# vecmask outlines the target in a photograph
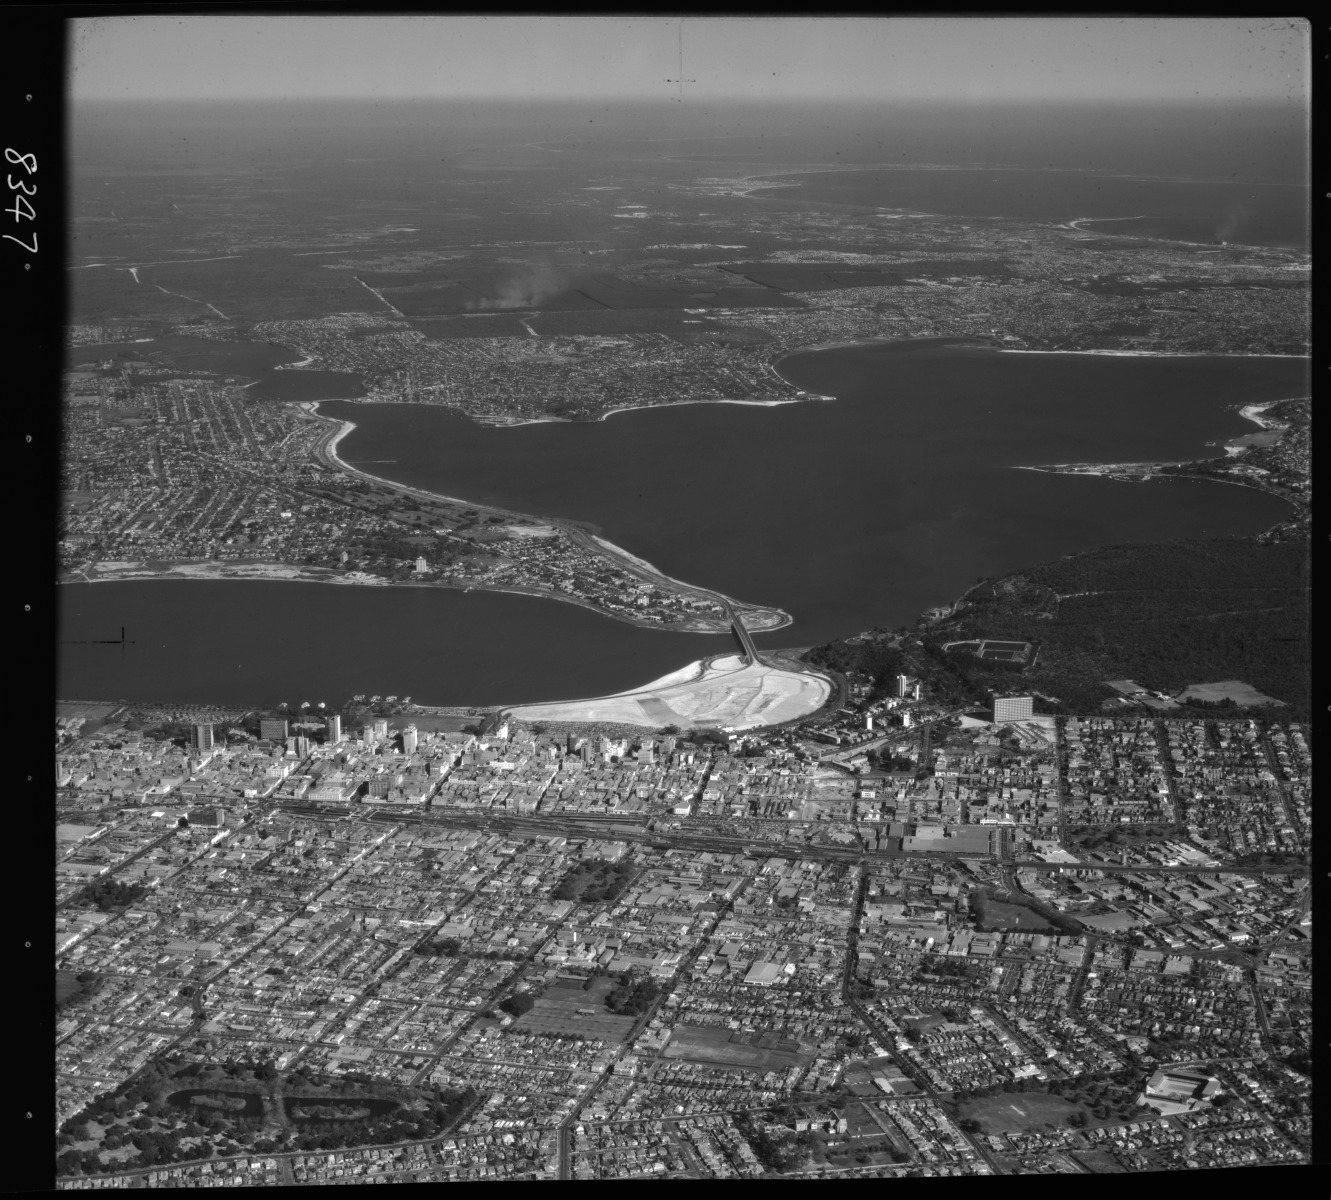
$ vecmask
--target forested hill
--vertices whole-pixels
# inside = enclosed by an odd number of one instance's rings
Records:
[[[988,688],[1040,692],[1060,699],[1067,711],[1096,712],[1110,695],[1104,680],[1130,678],[1145,686],[1172,694],[1192,684],[1238,678],[1290,706],[1278,710],[1283,717],[1306,719],[1309,687],[1308,540],[1263,545],[1252,539],[1232,539],[1111,546],[1046,563],[976,586],[953,616],[924,625],[918,632],[933,696],[940,700],[972,698]],[[1034,665],[1018,672],[1006,664],[983,662],[969,654],[941,651],[942,644],[978,636],[1038,642]],[[844,669],[863,663],[873,674],[880,658],[895,669],[899,658],[882,640],[834,643],[811,652],[810,658]]]

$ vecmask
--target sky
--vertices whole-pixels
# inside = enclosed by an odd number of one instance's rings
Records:
[[[1299,19],[1083,17],[1017,18],[838,18],[326,16],[144,16],[101,17],[71,21],[70,91],[75,102],[115,99],[504,98],[533,100],[566,98],[806,100],[1125,100],[1306,99],[1310,64],[1310,27]]]

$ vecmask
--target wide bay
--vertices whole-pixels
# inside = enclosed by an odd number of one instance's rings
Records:
[[[775,176],[770,180],[785,187],[765,194],[780,199],[946,214],[977,219],[997,216],[1063,224],[1079,218],[1099,218],[1085,228],[1097,232],[1206,243],[1224,241],[1249,245],[1307,248],[1310,192],[1303,183],[1147,178],[1103,172],[972,168],[933,170],[863,170]]]
[[[617,413],[600,423],[488,427],[437,407],[325,403],[321,412],[358,423],[338,449],[349,461],[388,460],[374,470],[394,480],[469,500],[593,523],[611,540],[677,577],[793,613],[795,625],[759,640],[770,646],[810,645],[868,627],[904,623],[984,576],[1106,543],[1254,534],[1287,515],[1288,505],[1250,489],[1200,482],[1120,483],[1013,469],[1049,462],[1179,460],[1218,454],[1211,443],[1255,428],[1235,411],[1241,404],[1307,394],[1307,362],[1301,359],[1030,355],[951,347],[874,344],[793,355],[780,368],[796,386],[839,398],[781,406],[701,405]],[[313,584],[168,582],[73,586],[62,593],[62,640],[114,638],[123,624],[133,646],[65,646],[60,667],[61,695],[245,702],[343,699],[354,692],[407,693],[423,703],[498,703],[594,695],[638,685],[688,660],[729,647],[725,639],[638,629],[559,602],[439,589],[344,588]]]

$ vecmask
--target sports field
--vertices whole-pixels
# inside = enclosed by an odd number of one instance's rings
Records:
[[[663,1052],[663,1057],[676,1058],[748,1068],[763,1071],[782,1070],[805,1065],[813,1056],[797,1039],[785,1037],[779,1032],[742,1032],[723,1027],[695,1026],[682,1025],[678,1028]]]
[[[982,659],[1015,662],[1024,661],[1030,650],[1030,642],[984,639],[947,643],[943,646],[946,651],[970,652]]]
[[[1001,1133],[1023,1131],[1047,1123],[1063,1125],[1070,1114],[1083,1110],[1083,1106],[1060,1097],[1041,1092],[1017,1093],[1013,1092],[968,1102],[962,1106],[961,1117],[978,1119],[985,1133]]]
[[[575,1034],[612,1043],[622,1042],[634,1024],[635,1017],[615,1015],[605,1008],[605,995],[614,985],[615,980],[605,977],[596,980],[588,991],[576,984],[552,986],[536,1001],[533,1008],[514,1022],[515,1032],[539,1033],[548,1032],[567,1036]]]

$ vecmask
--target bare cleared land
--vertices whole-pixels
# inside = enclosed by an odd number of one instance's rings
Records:
[[[514,716],[526,721],[607,722],[656,727],[673,724],[683,728],[723,728],[744,729],[775,725],[809,715],[827,702],[832,690],[830,681],[819,674],[778,669],[759,663],[746,663],[738,656],[732,655],[693,663],[640,688],[605,697],[583,700],[519,706],[508,710]]]

